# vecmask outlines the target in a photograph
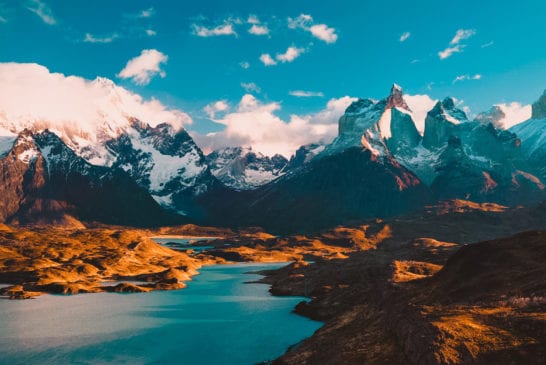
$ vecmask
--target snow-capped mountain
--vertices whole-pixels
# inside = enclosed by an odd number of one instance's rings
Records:
[[[57,217],[69,216],[112,223],[140,224],[143,219],[162,224],[174,218],[160,209],[158,203],[199,223],[230,225],[259,225],[276,229],[314,229],[355,219],[386,216],[406,212],[438,199],[459,198],[508,204],[520,204],[545,199],[546,163],[546,93],[533,106],[532,119],[509,130],[499,128],[507,114],[501,106],[470,120],[451,97],[434,103],[427,96],[427,114],[407,100],[400,86],[394,84],[384,100],[359,99],[351,104],[339,120],[339,134],[329,145],[313,144],[300,147],[289,161],[280,155],[268,157],[248,148],[226,148],[205,156],[183,127],[190,116],[166,108],[154,100],[148,102],[102,77],[92,81],[62,76],[61,80],[68,85],[61,99],[67,98],[68,103],[58,104],[59,96],[51,100],[46,93],[43,103],[29,109],[25,103],[0,104],[0,193],[4,198],[0,203],[0,221],[39,221],[40,216]],[[72,98],[73,82],[85,91],[85,97]],[[41,100],[42,94],[37,91],[34,99]]]
[[[495,120],[505,118],[500,109],[496,113],[483,114],[474,121],[470,121],[463,110],[458,108],[454,99],[449,97],[437,102],[427,114],[424,123],[424,129],[422,137],[417,128],[416,117],[405,100],[401,87],[395,84],[387,98],[380,101],[369,99],[360,99],[349,106],[339,122],[339,135],[324,151],[319,157],[335,154],[354,146],[359,146],[366,149],[379,158],[393,158],[415,174],[441,198],[462,198],[480,200],[490,199],[506,203],[512,203],[534,194],[537,198],[544,195],[544,188],[540,179],[533,175],[529,166],[521,157],[520,141],[514,133],[495,127]]]
[[[31,108],[22,108],[18,105],[7,105],[4,110],[0,109],[0,153],[7,151],[16,135],[25,129],[35,133],[49,131],[56,134],[71,150],[91,164],[107,167],[123,169],[142,187],[148,190],[155,200],[165,207],[183,214],[190,213],[192,203],[187,201],[204,193],[216,183],[209,169],[202,152],[183,128],[183,124],[191,120],[189,116],[179,111],[167,110],[155,100],[143,101],[141,97],[115,85],[111,80],[100,78],[90,81],[77,78],[64,78],[60,81],[66,91],[67,104],[59,105],[45,105],[48,97],[44,95],[44,104]],[[26,65],[32,68],[35,74],[42,75],[46,83],[56,76],[36,65]],[[81,92],[82,86],[88,99],[71,97],[75,91]],[[58,102],[58,98],[54,98],[51,103]]]
[[[249,190],[254,189],[271,181],[282,175],[287,165],[288,161],[286,158],[279,154],[269,157],[254,151],[249,147],[231,147],[215,151],[206,156],[206,162],[210,166],[212,174],[217,178],[225,185],[236,190]]]
[[[181,220],[165,212],[151,197],[146,190],[140,187],[128,174],[121,170],[92,165],[74,153],[56,134],[47,131],[38,133],[25,130],[16,136],[11,148],[0,159],[0,191],[2,198],[0,205],[0,222],[72,224],[77,219],[88,221],[99,221],[107,223],[146,226],[170,222],[181,222]]]
[[[527,121],[510,128],[510,132],[516,134],[521,142],[521,149],[522,157],[527,160],[529,164],[541,179],[546,179],[546,94],[546,90],[538,101],[532,105],[532,118]]]

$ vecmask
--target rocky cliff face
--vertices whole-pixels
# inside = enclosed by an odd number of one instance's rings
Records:
[[[425,129],[423,139],[423,146],[428,149],[432,150],[440,148],[445,146],[450,136],[457,134],[456,129],[458,124],[466,122],[467,120],[465,113],[461,110],[457,109],[452,98],[447,98],[442,101],[438,102],[434,107],[427,115],[425,121]]]
[[[546,119],[546,92],[545,90],[543,94],[532,106],[532,119]]]
[[[3,180],[0,186],[4,198],[0,206],[0,217],[3,222],[9,221],[23,223],[58,223],[71,216],[87,221],[100,221],[104,223],[146,226],[176,222],[178,218],[166,213],[159,206],[144,189],[138,186],[131,177],[122,170],[92,165],[77,155],[54,134],[48,131],[36,134],[26,130],[17,137],[11,150],[0,162]]]

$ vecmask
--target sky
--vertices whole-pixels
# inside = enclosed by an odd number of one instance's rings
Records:
[[[258,1],[226,0],[177,1],[111,0],[0,0],[0,63],[37,63],[53,73],[93,80],[97,77],[106,77],[121,87],[147,100],[156,98],[164,108],[186,112],[192,121],[184,126],[206,148],[220,147],[224,144],[254,144],[269,154],[277,148],[289,155],[295,145],[335,134],[337,120],[345,107],[356,97],[385,98],[393,82],[399,84],[411,95],[429,95],[432,100],[453,96],[473,114],[489,109],[493,104],[507,104],[517,109],[536,100],[546,88],[546,27],[544,23],[546,4],[543,0],[511,1],[373,1],[262,0]]]

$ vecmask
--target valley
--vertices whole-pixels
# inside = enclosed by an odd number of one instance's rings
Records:
[[[90,117],[77,126],[67,120],[0,118],[0,295],[4,299],[52,300],[50,295],[88,295],[111,300],[105,293],[149,295],[158,298],[183,297],[184,288],[199,281],[201,273],[229,270],[230,264],[259,265],[259,274],[248,287],[259,295],[250,302],[290,301],[279,315],[285,320],[292,309],[308,328],[283,347],[284,353],[275,350],[275,358],[251,357],[275,364],[397,364],[540,363],[546,354],[546,231],[545,92],[530,108],[531,118],[506,129],[504,109],[497,106],[475,116],[466,113],[455,98],[447,97],[424,110],[395,83],[385,99],[354,98],[339,119],[336,138],[300,146],[291,156],[267,155],[248,147],[228,147],[204,153],[183,125],[184,114],[170,120],[142,120],[129,114],[135,96],[106,78],[83,82],[99,96]],[[245,294],[240,269],[228,286]],[[38,65],[25,65],[26,69],[52,76],[48,70]],[[244,303],[249,298],[228,293],[226,300]],[[260,107],[254,97],[246,97],[247,107]],[[283,340],[281,325],[274,327],[276,340]],[[253,324],[243,307],[245,325]]]

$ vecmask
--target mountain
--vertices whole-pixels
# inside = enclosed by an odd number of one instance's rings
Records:
[[[383,100],[360,99],[347,108],[340,120],[339,136],[326,149],[326,153],[333,153],[353,145],[363,145],[379,156],[390,156],[418,176],[424,183],[430,187],[438,199],[446,199],[457,198],[513,204],[537,201],[546,197],[541,179],[534,174],[531,166],[522,155],[522,143],[516,134],[495,126],[495,121],[505,115],[483,114],[473,121],[468,120],[465,112],[457,107],[455,100],[449,97],[437,102],[426,115],[424,132],[422,138],[417,130],[414,114],[404,99],[403,90],[397,85],[393,85],[390,95]]]
[[[428,190],[417,177],[390,157],[377,157],[371,150],[361,147],[351,147],[339,153],[315,158],[303,166],[257,189],[229,197],[217,197],[208,203],[210,211],[214,212],[216,220],[226,222],[231,225],[258,225],[277,232],[310,231],[343,223],[350,220],[374,217],[391,216],[423,206],[430,198]]]
[[[494,202],[509,205],[528,204],[546,199],[545,186],[523,154],[523,143],[515,133],[496,127],[489,119],[469,120],[452,97],[438,101],[425,117],[423,136],[416,127],[416,113],[409,108],[401,88],[395,84],[387,98],[381,100],[359,99],[351,104],[339,121],[339,134],[331,144],[302,146],[291,159],[280,177],[249,192],[224,196],[215,195],[214,203],[203,201],[215,223],[220,222],[231,225],[257,225],[276,231],[312,230],[363,218],[391,216],[416,209],[431,201],[450,199],[465,199],[480,202]],[[537,161],[538,166],[545,165]]]
[[[35,115],[32,110],[28,114],[20,115],[10,118],[0,116],[0,135],[5,135],[8,146],[10,138],[26,129],[36,133],[48,130],[60,137],[65,144],[79,156],[94,165],[121,169],[125,171],[161,205],[180,214],[193,215],[196,208],[193,203],[196,197],[215,187],[218,183],[211,173],[202,152],[185,130],[182,124],[190,117],[180,112],[160,110],[153,101],[144,105],[148,108],[143,111],[143,103],[139,97],[116,85],[110,79],[98,78],[87,85],[94,98],[83,104],[79,112],[72,113],[70,118],[64,116],[63,111],[71,106],[58,106],[58,110],[48,119],[39,113]],[[3,144],[0,136],[0,151]],[[159,109],[152,113],[149,109]]]
[[[0,160],[0,192],[3,198],[0,204],[0,221],[4,222],[64,224],[72,222],[76,219],[114,224],[141,226],[148,226],[181,222],[179,218],[164,211],[151,197],[146,190],[139,186],[127,173],[120,169],[92,165],[77,155],[54,133],[47,131],[36,133],[24,129],[14,140],[11,148]]]
[[[522,157],[527,160],[532,169],[535,174],[542,179],[546,179],[546,164],[544,163],[546,156],[546,90],[538,101],[532,105],[532,118],[511,128],[510,131],[517,135],[521,142]]]
[[[250,147],[231,147],[215,151],[206,156],[206,162],[210,168],[213,175],[225,185],[236,190],[249,190],[254,189],[271,181],[282,175],[288,163],[286,158],[278,154],[271,157],[266,156],[258,152],[254,152]]]

